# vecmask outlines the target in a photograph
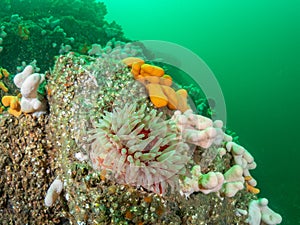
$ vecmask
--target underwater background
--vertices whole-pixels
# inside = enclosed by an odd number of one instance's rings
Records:
[[[161,40],[173,42],[183,46],[191,50],[204,60],[211,69],[219,82],[225,98],[227,109],[227,126],[238,134],[241,142],[253,155],[258,165],[253,172],[258,181],[258,186],[261,190],[260,196],[264,196],[271,200],[270,205],[283,216],[283,224],[300,224],[300,199],[299,195],[300,187],[300,150],[298,142],[299,138],[300,92],[300,2],[295,0],[281,1],[238,1],[166,0],[162,1],[156,0],[139,1],[129,0],[124,1],[108,0],[105,3],[109,12],[106,18],[110,20],[116,20],[122,27],[127,37],[134,40]]]

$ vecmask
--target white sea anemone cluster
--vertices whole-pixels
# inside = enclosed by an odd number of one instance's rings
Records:
[[[173,121],[161,119],[162,114],[153,109],[147,109],[146,104],[138,105],[134,104],[127,104],[122,108],[114,108],[112,112],[105,112],[97,122],[93,122],[94,129],[88,132],[91,134],[89,138],[91,142],[89,155],[95,170],[109,170],[116,182],[136,186],[141,186],[156,193],[165,194],[170,186],[172,191],[179,188],[178,175],[184,173],[186,164],[189,159],[189,146],[180,140],[180,136]]]
[[[91,48],[88,52],[89,55],[104,58],[110,58],[120,60],[131,56],[144,58],[145,57],[143,53],[143,51],[141,47],[141,43],[136,42],[130,43],[126,43],[121,41],[117,41],[113,39],[105,44],[107,45],[103,47],[101,45],[96,43],[92,44]]]
[[[52,183],[47,191],[47,193],[44,201],[46,206],[49,207],[53,205],[59,196],[63,189],[63,183],[60,179],[56,178]]]

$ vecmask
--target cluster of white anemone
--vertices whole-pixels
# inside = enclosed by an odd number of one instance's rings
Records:
[[[90,139],[91,143],[89,155],[95,170],[110,170],[116,182],[128,184],[136,186],[141,186],[149,190],[157,193],[164,194],[169,188],[174,189],[178,188],[179,180],[178,175],[183,174],[186,164],[189,159],[189,146],[180,139],[180,134],[177,129],[175,123],[171,120],[165,120],[161,119],[162,113],[157,113],[156,109],[148,110],[145,104],[139,107],[135,104],[127,104],[122,108],[116,108],[111,112],[105,112],[98,121],[93,122],[94,129],[90,131]]]

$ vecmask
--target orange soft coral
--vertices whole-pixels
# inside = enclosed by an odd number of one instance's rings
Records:
[[[5,69],[1,67],[0,68],[0,79],[4,78],[2,77],[8,78],[9,74],[10,75],[8,71]],[[3,91],[7,93],[8,91],[8,89],[5,84],[1,81],[0,82],[0,89],[4,90]]]
[[[128,67],[133,67],[131,66],[135,63],[141,64],[141,65],[145,63],[144,60],[136,57],[128,57],[122,60],[122,62],[126,64]]]
[[[168,99],[166,95],[164,93],[160,85],[161,84],[152,83],[150,83],[146,85],[146,87],[148,91],[151,102],[158,108],[166,106],[168,103]]]
[[[160,67],[148,64],[143,64],[141,67],[141,74],[144,75],[156,76],[160,77],[164,75],[164,70]]]
[[[17,96],[5,96],[2,98],[2,102],[5,107],[9,107],[8,112],[16,117],[19,117],[21,114],[21,110],[19,97]]]
[[[9,75],[10,75],[8,71],[6,69],[2,68],[0,68],[0,77],[1,79],[3,75],[6,79]]]
[[[0,81],[0,89],[4,90],[3,91],[7,93],[8,91],[8,89],[3,82]]]
[[[246,182],[246,190],[254,194],[256,194],[260,193],[260,190],[257,188],[248,183],[248,181],[252,179],[252,177],[250,176],[245,176],[244,178]]]
[[[175,110],[177,109],[183,112],[190,108],[187,103],[187,90],[181,89],[176,92],[172,87],[172,77],[166,74],[163,68],[153,65],[144,63],[146,62],[142,59],[134,57],[129,57],[122,60],[123,64],[124,63],[130,68],[134,78],[144,85],[147,88],[151,102],[158,108],[166,106],[170,109]]]

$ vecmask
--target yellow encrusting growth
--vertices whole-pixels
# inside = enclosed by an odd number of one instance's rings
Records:
[[[256,194],[260,193],[260,190],[257,188],[249,184],[247,181],[251,180],[253,178],[250,176],[245,176],[244,178],[246,182],[245,181],[246,186],[246,190],[254,194]]]
[[[149,96],[151,100],[152,103],[158,108],[166,106],[168,103],[168,99],[166,95],[164,93],[160,85],[155,83],[150,83],[146,85],[147,91],[148,89]]]
[[[246,182],[246,187],[247,191],[252,192],[250,193],[256,194],[260,193],[260,190],[259,189],[254,187],[247,183]]]
[[[160,67],[148,64],[143,64],[141,67],[141,72],[142,76],[143,74],[147,75],[156,76],[160,77],[164,75],[164,70]]]
[[[4,78],[2,77],[8,78],[9,74],[9,72],[5,69],[1,67],[0,68],[0,79]],[[7,93],[8,91],[8,89],[5,84],[1,81],[0,82],[0,89]]]
[[[2,68],[0,68],[0,80],[2,77],[2,75],[7,78],[10,74],[9,73],[6,69]]]
[[[150,83],[160,84],[160,77],[155,76],[151,76],[147,75],[149,76],[144,76],[145,80],[149,82]]]
[[[13,115],[17,117],[19,117],[21,115],[21,111],[20,100],[18,96],[5,96],[3,97],[2,98],[2,103],[5,107],[9,107],[8,112]]]
[[[129,57],[122,60],[130,69],[131,67],[131,72],[135,80],[136,80],[143,84],[146,88],[148,92],[150,99],[154,106],[158,108],[166,106],[172,110],[179,110],[184,113],[189,107],[187,101],[188,94],[185,89],[181,89],[176,92],[171,86],[172,86],[173,81],[171,76],[166,74],[163,68],[153,65],[149,64],[145,64],[144,60],[139,58],[133,57]]]
[[[162,88],[164,93],[165,93],[168,99],[168,105],[167,105],[169,109],[176,110],[178,107],[178,101],[176,93],[174,89],[170,87],[165,85],[161,85]]]
[[[187,99],[188,95],[187,91],[184,89],[180,89],[176,91],[178,102],[177,109],[178,109],[182,112],[184,112],[189,109],[189,107],[187,103]]]
[[[145,63],[144,60],[136,57],[128,57],[122,60],[122,62],[126,64],[128,67],[132,67],[134,63],[139,63],[143,64]]]
[[[3,82],[0,81],[0,89],[4,90],[3,91],[7,93],[8,91],[8,89]]]
[[[136,75],[137,77],[140,73],[141,69],[141,65],[145,64],[143,63],[145,62],[137,62],[133,63],[131,68],[131,72],[134,76],[136,80]]]
[[[168,86],[171,86],[172,84],[172,77],[169,75],[165,75],[167,74],[163,75],[164,76],[160,77],[160,84]]]

